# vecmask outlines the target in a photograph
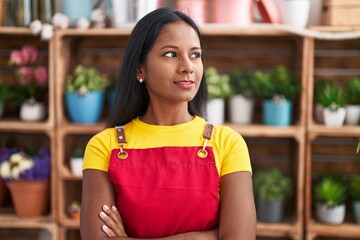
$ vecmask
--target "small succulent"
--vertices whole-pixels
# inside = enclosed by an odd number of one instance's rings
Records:
[[[319,103],[325,108],[330,108],[334,110],[335,110],[340,107],[344,106],[345,102],[345,97],[344,90],[340,87],[336,85],[332,84],[326,84],[320,92],[319,91],[318,97]]]
[[[345,92],[346,98],[346,102],[349,104],[359,105],[360,103],[360,78],[359,78],[353,77],[355,78],[352,78],[346,82],[344,90]]]
[[[314,188],[314,197],[316,201],[317,202],[325,205],[329,207],[334,207],[341,204],[345,201],[346,197],[346,187],[344,183],[333,177],[329,176],[326,176],[323,178],[317,183],[316,184]]]
[[[360,174],[357,174],[353,176],[350,182],[349,191],[350,197],[351,195],[352,200],[359,201],[360,201]]]
[[[249,97],[253,95],[252,82],[252,76],[248,71],[240,69],[232,71],[231,70],[228,74],[230,78],[230,83],[231,89],[233,94],[241,94],[245,96]]]

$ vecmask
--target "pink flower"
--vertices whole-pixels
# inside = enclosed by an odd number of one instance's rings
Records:
[[[11,52],[10,59],[10,63],[13,64],[20,65],[24,64],[24,62],[21,51],[17,50],[15,50]]]
[[[19,83],[23,86],[24,86],[30,83],[34,80],[34,75],[32,67],[29,67],[24,66],[20,67],[18,72],[19,76]]]
[[[47,68],[43,66],[38,66],[37,68],[36,66],[34,73],[36,81],[37,82],[39,86],[45,86],[47,83],[48,77]]]
[[[21,48],[21,52],[23,60],[23,64],[31,64],[36,62],[38,58],[38,53],[37,48],[34,47],[29,45],[25,45]]]

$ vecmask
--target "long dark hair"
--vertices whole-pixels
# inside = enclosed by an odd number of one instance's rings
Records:
[[[111,127],[123,125],[129,122],[133,119],[139,116],[143,116],[149,104],[149,96],[145,84],[141,84],[136,80],[136,76],[139,65],[144,63],[149,52],[163,26],[170,23],[178,21],[183,21],[192,27],[196,32],[199,38],[201,48],[202,46],[202,39],[199,29],[192,19],[185,14],[179,11],[166,8],[159,8],[148,14],[139,21],[135,26],[130,36],[125,54],[116,88],[116,100],[107,122],[107,127]],[[205,77],[204,73],[197,93],[193,99],[188,104],[188,110],[190,114],[195,115],[204,116],[205,104],[207,93]],[[202,62],[204,63],[203,57]]]

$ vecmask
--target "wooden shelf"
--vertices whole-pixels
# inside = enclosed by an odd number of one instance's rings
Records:
[[[26,122],[18,120],[0,120],[0,131],[4,131],[25,132],[38,132],[45,133],[54,131],[54,124],[53,124],[49,122]]]
[[[55,227],[55,223],[53,221],[52,217],[48,216],[33,218],[20,218],[18,217],[14,214],[1,214],[0,219],[0,226],[3,228],[46,228],[46,229]]]
[[[358,224],[344,223],[345,224],[333,225],[328,225],[319,223],[313,220],[307,225],[307,230],[312,237],[319,236],[337,237],[344,238],[342,237],[353,238],[359,238],[360,234],[360,228]]]

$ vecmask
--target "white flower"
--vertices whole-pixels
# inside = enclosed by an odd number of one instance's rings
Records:
[[[10,178],[11,176],[11,165],[9,161],[4,161],[0,166],[0,174],[4,179],[6,178]]]
[[[19,176],[21,172],[20,168],[17,166],[13,166],[11,170],[11,177],[14,179],[18,179]]]
[[[53,28],[54,27],[50,24],[44,24],[43,27],[41,34],[41,39],[46,41],[51,39],[52,38],[54,33]]]
[[[21,161],[18,165],[18,166],[21,172],[23,172],[28,169],[32,168],[34,165],[34,164],[33,160],[29,159],[25,159],[27,160]]]
[[[16,153],[12,154],[9,158],[9,159],[12,165],[13,164],[17,164],[26,159],[27,159],[25,155],[22,153]]]
[[[79,92],[79,95],[85,95],[89,92],[88,91],[87,87],[83,85],[84,86],[81,86],[78,92]]]
[[[55,28],[66,29],[70,27],[70,23],[71,23],[70,19],[65,15],[61,13],[57,13],[53,16],[52,21],[52,23]]]
[[[31,31],[33,35],[39,35],[41,32],[43,26],[42,25],[41,21],[39,20],[35,20],[31,22],[30,27]]]
[[[80,18],[77,22],[77,28],[80,29],[86,29],[90,28],[90,22],[89,20],[84,18]]]

